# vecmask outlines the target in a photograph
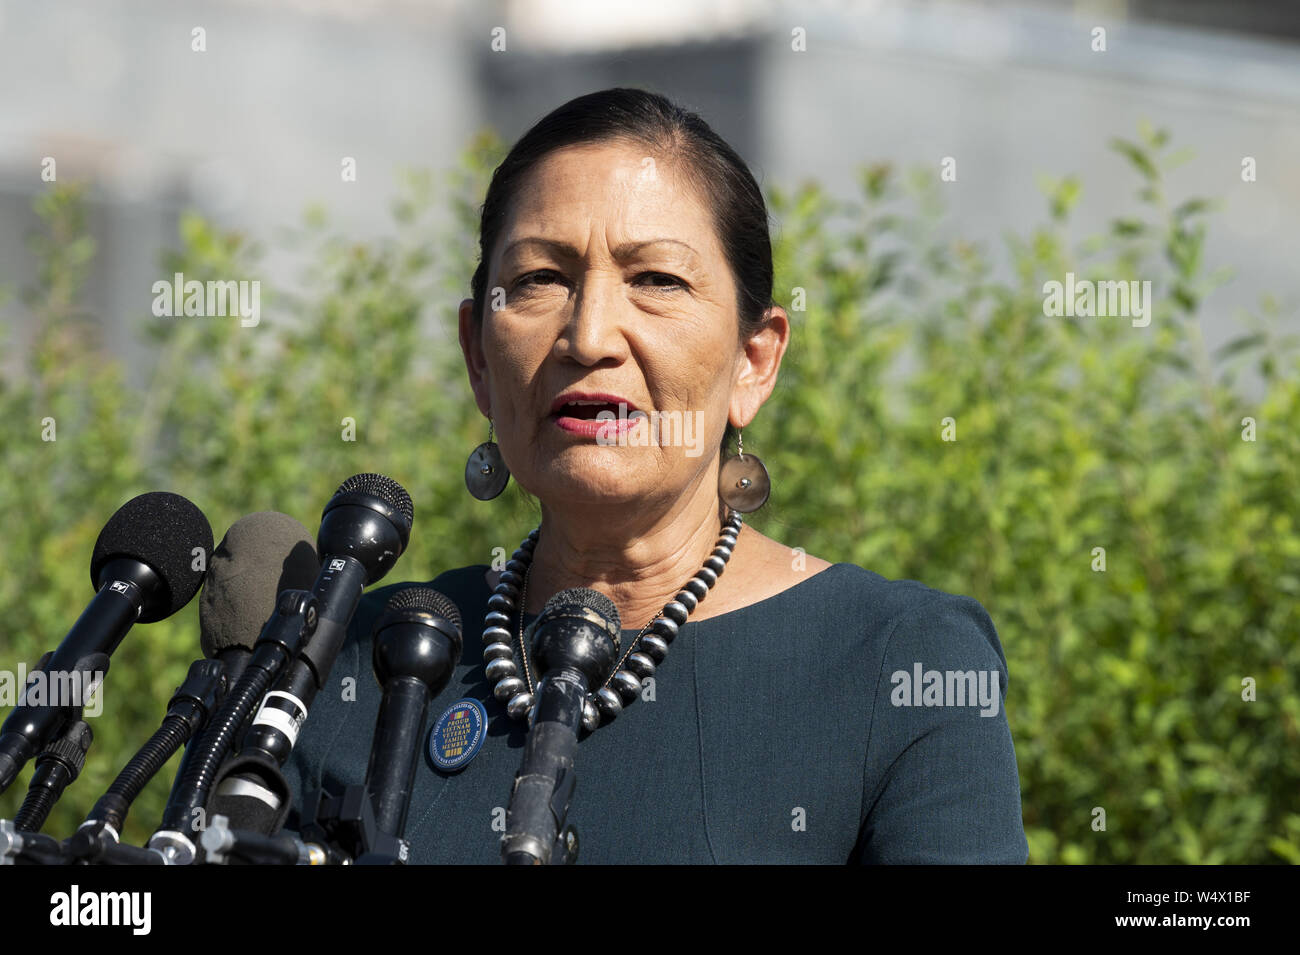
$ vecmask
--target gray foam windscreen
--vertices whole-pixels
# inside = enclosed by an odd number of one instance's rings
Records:
[[[229,646],[239,645],[251,648],[275,609],[278,594],[285,589],[311,590],[321,567],[312,536],[300,522],[279,512],[267,511],[247,515],[232,525],[212,555],[200,600],[200,637],[204,656],[210,658]]]

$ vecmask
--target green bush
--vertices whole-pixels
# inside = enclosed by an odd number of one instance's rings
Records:
[[[773,473],[773,501],[752,523],[795,548],[979,598],[998,626],[1011,673],[1006,708],[1016,742],[1031,862],[1300,862],[1300,695],[1296,690],[1300,539],[1291,497],[1300,481],[1300,384],[1294,342],[1272,332],[1278,306],[1266,299],[1230,347],[1208,356],[1197,325],[1202,301],[1224,278],[1201,263],[1211,203],[1166,200],[1161,177],[1173,162],[1164,134],[1143,128],[1137,141],[1115,143],[1139,174],[1138,214],[1115,219],[1106,235],[1070,243],[1069,214],[1082,195],[1077,179],[1044,180],[1049,212],[1041,229],[1008,238],[1005,262],[945,231],[936,177],[869,166],[855,201],[836,201],[815,185],[768,191],[777,226],[777,299],[790,308],[795,333],[776,393],[745,436]],[[186,494],[208,514],[217,538],[243,513],[276,508],[315,528],[320,508],[343,478],[362,470],[387,473],[410,490],[418,513],[410,549],[391,580],[421,580],[513,547],[536,519],[536,506],[516,490],[489,506],[469,501],[461,483],[465,456],[486,432],[465,384],[454,320],[476,258],[476,209],[503,144],[485,133],[448,177],[408,173],[395,203],[393,237],[369,244],[347,241],[317,208],[276,240],[305,270],[296,292],[263,284],[261,325],[244,330],[234,318],[144,319],[157,354],[146,391],[128,389],[79,293],[93,254],[80,189],[60,186],[40,197],[39,280],[22,298],[38,334],[21,373],[0,378],[0,428],[7,479],[0,488],[0,515],[9,537],[0,561],[0,665],[31,664],[58,641],[88,598],[89,551],[105,519],[130,496],[161,488]],[[197,601],[172,619],[134,631],[115,655],[88,765],[45,829],[66,836],[153,727],[197,650]],[[1121,318],[1047,318],[1042,285],[1070,272],[1082,279],[1151,279],[1156,309],[1146,329]],[[164,256],[162,275],[201,279],[258,278],[263,249],[192,214],[182,217],[180,251]],[[177,760],[139,798],[124,838],[139,845],[157,823]],[[1256,401],[1233,381],[1249,362],[1264,393]],[[15,815],[28,774],[0,799],[0,818]],[[40,440],[44,418],[56,419],[57,441]]]

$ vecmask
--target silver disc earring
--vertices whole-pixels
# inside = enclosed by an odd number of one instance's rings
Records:
[[[510,473],[501,454],[498,446],[493,440],[493,424],[489,418],[489,439],[474,449],[467,462],[465,475],[466,485],[472,496],[479,500],[487,501],[499,496],[508,484]]]
[[[738,453],[724,461],[720,469],[719,482],[719,494],[722,500],[730,509],[740,513],[751,513],[764,505],[770,494],[770,481],[768,473],[761,460],[753,454],[747,455],[743,454],[743,431],[738,437]]]

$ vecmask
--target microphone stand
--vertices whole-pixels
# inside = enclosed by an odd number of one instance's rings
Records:
[[[256,831],[231,829],[226,816],[217,814],[201,837],[206,862],[214,864],[301,865],[351,864],[349,859],[331,846],[307,842],[288,833],[268,836]]]
[[[23,803],[13,822],[16,830],[39,832],[53,806],[64,790],[80,773],[94,735],[89,725],[78,717],[74,721],[67,724],[36,759],[36,767]]]
[[[67,864],[61,845],[57,839],[41,833],[21,830],[10,819],[0,819],[0,866],[17,864],[38,865],[62,865]]]
[[[227,686],[224,664],[219,660],[202,659],[193,662],[182,685],[174,693],[161,726],[119,774],[104,796],[100,798],[83,824],[65,843],[65,849],[74,860],[99,861],[118,840],[131,805],[142,790],[179,748],[203,728],[224,697]]]
[[[66,850],[66,843],[45,834],[21,829],[12,820],[0,819],[0,865],[87,865],[92,863],[110,865],[164,865],[169,863],[160,851],[116,843],[105,831],[97,834],[96,852],[93,859],[75,858]]]
[[[332,796],[322,790],[309,793],[303,804],[309,808],[303,817],[300,832],[302,838],[312,843],[331,847],[359,865],[405,865],[409,858],[409,843],[404,839],[381,830],[375,818],[374,805],[366,786],[353,784],[345,787],[341,795]]]

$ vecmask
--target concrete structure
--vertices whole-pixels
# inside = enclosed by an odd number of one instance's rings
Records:
[[[957,158],[958,181],[946,184],[954,232],[998,243],[1006,230],[1025,230],[1045,214],[1035,175],[1075,173],[1085,181],[1076,234],[1089,234],[1132,209],[1136,179],[1106,144],[1147,118],[1196,152],[1171,178],[1171,192],[1226,198],[1206,252],[1207,262],[1235,267],[1238,278],[1205,304],[1205,334],[1211,346],[1231,336],[1230,315],[1268,290],[1296,302],[1294,252],[1300,209],[1300,62],[1294,17],[1263,21],[1283,39],[1127,19],[1125,4],[754,3],[660,0],[656,4],[541,1],[498,3],[290,0],[178,4],[152,0],[75,0],[46,4],[0,0],[0,284],[29,285],[34,270],[23,236],[36,225],[30,199],[42,190],[41,160],[55,156],[59,179],[87,179],[94,187],[92,229],[100,248],[88,295],[109,339],[141,381],[147,353],[134,341],[162,272],[157,252],[175,241],[177,212],[190,205],[271,245],[276,226],[297,220],[307,202],[324,202],[339,225],[362,238],[386,231],[394,169],[406,165],[449,167],[474,130],[488,124],[511,140],[544,112],[571,96],[610,85],[649,85],[701,112],[744,155],[763,181],[790,184],[812,177],[840,194],[852,194],[859,164],[880,160],[937,167],[944,156]],[[357,159],[357,182],[340,181],[342,157]],[[1244,156],[1256,158],[1258,182],[1241,182]],[[23,311],[12,302],[0,312],[7,324],[21,325]],[[271,256],[272,275],[288,275],[288,261]],[[1097,27],[1106,29],[1106,51],[1092,49]],[[206,51],[194,51],[194,28],[203,28]],[[1127,9],[1170,15],[1152,2]]]

